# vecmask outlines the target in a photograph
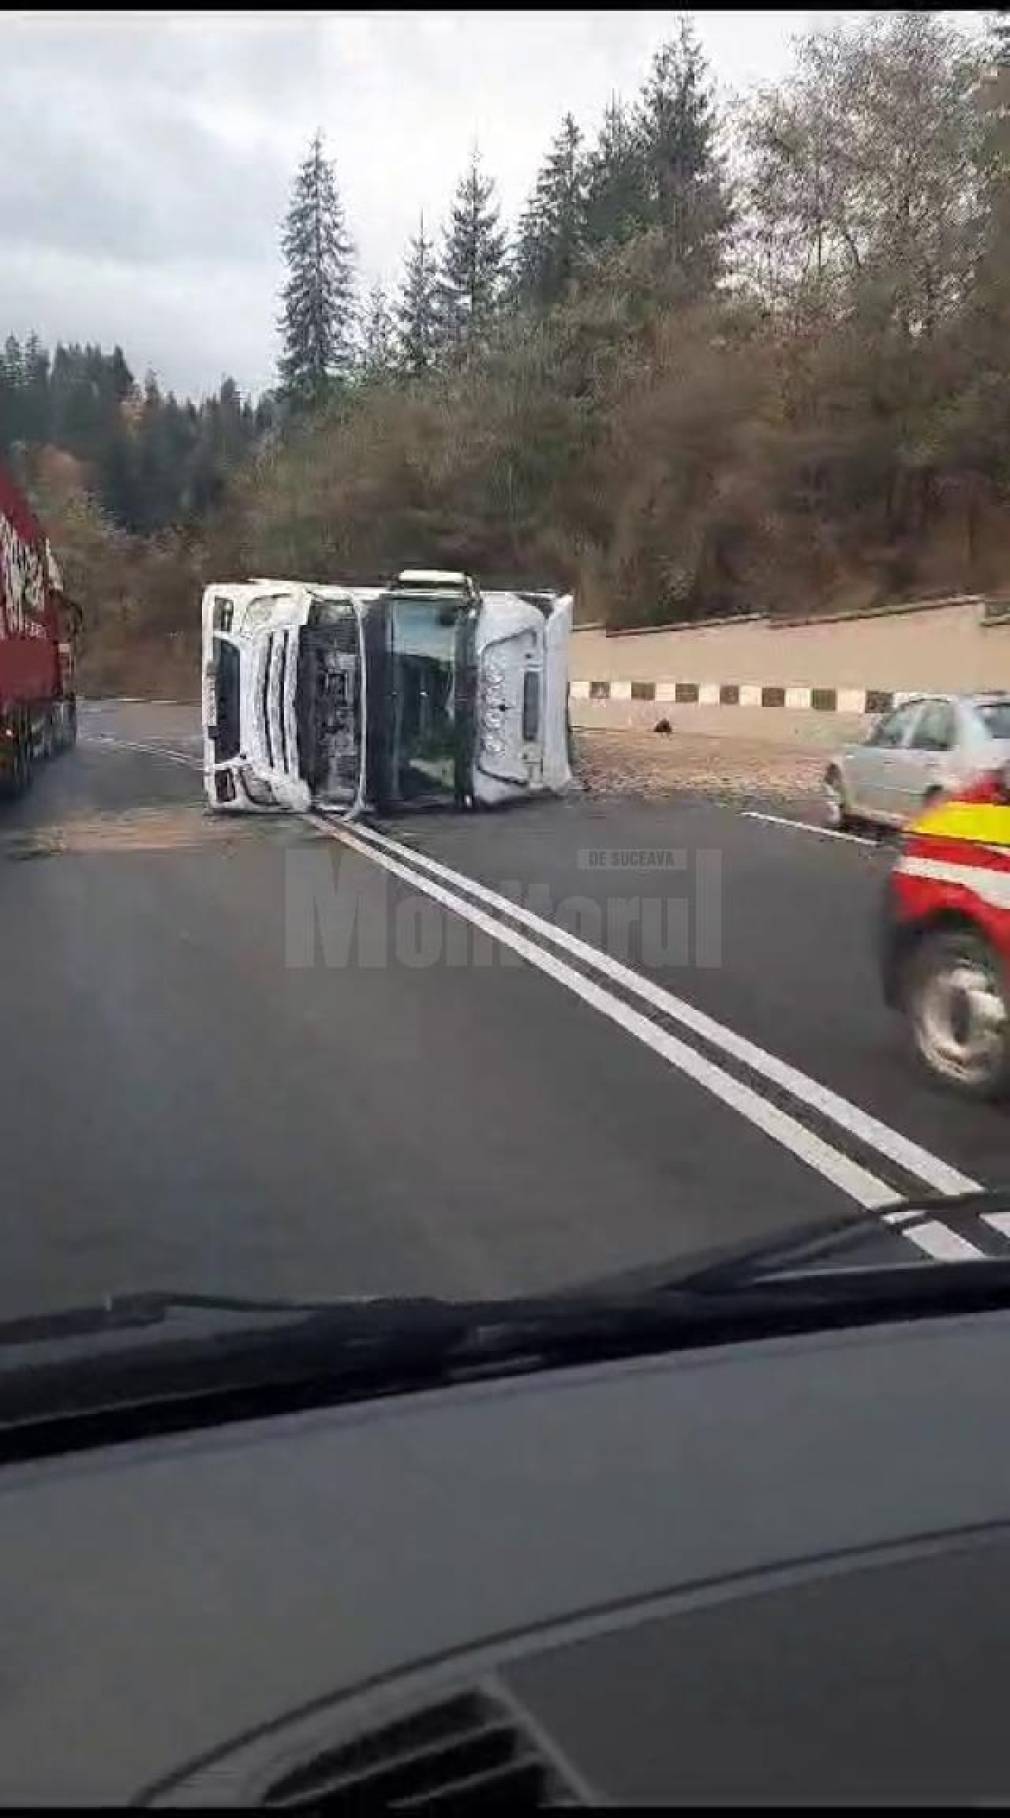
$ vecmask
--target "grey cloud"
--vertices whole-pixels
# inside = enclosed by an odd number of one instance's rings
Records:
[[[8,72],[0,78],[0,141],[5,146],[30,148],[28,155],[0,157],[0,209],[6,244],[93,251],[98,256],[118,255],[131,262],[146,263],[185,254],[221,257],[230,264],[262,258],[265,232],[275,237],[288,177],[283,159],[269,145],[233,146],[213,134],[206,125],[173,104],[170,93],[134,93],[114,98],[50,79],[45,122],[40,124],[37,97],[29,85],[15,85]]]
[[[120,340],[137,370],[151,363],[179,391],[215,386],[227,370],[248,390],[271,383],[280,270],[278,235],[293,168],[317,124],[324,127],[359,254],[363,287],[377,275],[394,284],[420,207],[436,233],[475,137],[499,186],[506,219],[517,215],[547,144],[567,107],[592,132],[612,89],[631,97],[675,15],[661,12],[427,12],[296,15],[61,17],[6,16],[0,70],[0,212],[5,250],[0,269],[0,335],[36,328],[44,339]],[[786,61],[788,37],[816,14],[712,12],[697,17],[715,72],[731,81],[774,76]]]
[[[14,254],[4,262],[4,320],[0,335],[12,330],[23,337],[33,328],[50,347],[56,341],[99,339],[109,348],[119,341],[138,380],[150,366],[165,388],[196,396],[216,389],[226,374],[234,375],[245,389],[259,391],[272,382],[272,343],[269,317],[264,335],[264,297],[268,308],[275,274],[271,265],[250,268],[230,282],[186,262],[126,273],[120,264],[47,252]]]

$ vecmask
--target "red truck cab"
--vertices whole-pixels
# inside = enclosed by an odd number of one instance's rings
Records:
[[[9,474],[0,466],[0,793],[18,794],[30,783],[34,762],[72,744],[76,738],[76,698],[74,690],[74,652],[81,617],[79,608],[67,597],[50,543],[30,504]]]
[[[887,887],[882,964],[885,1000],[902,1013],[914,1055],[931,1074],[968,1096],[993,1099],[1010,1095],[1010,766],[990,771],[965,788],[934,803],[906,827]]]

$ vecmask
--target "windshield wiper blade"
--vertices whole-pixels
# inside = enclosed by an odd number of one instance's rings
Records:
[[[377,1304],[375,1297],[349,1297],[345,1300],[310,1300],[201,1294],[168,1290],[150,1290],[109,1296],[94,1305],[26,1315],[0,1322],[0,1347],[28,1344],[164,1324],[173,1313],[188,1311],[289,1316]],[[396,1302],[400,1307],[427,1302]]]
[[[33,1348],[21,1321],[21,1341],[5,1345],[0,1328],[0,1457],[22,1457],[201,1425],[429,1389],[477,1379],[935,1314],[1005,1309],[1010,1305],[1010,1256],[964,1262],[918,1261],[854,1267],[788,1262],[785,1241],[720,1266],[686,1272],[679,1282],[642,1289],[579,1291],[494,1301],[372,1299],[326,1303],[254,1301],[225,1296],[160,1294],[127,1297],[90,1312],[93,1323],[62,1332],[47,1331]],[[838,1235],[865,1222],[849,1215],[832,1227]],[[824,1223],[804,1229],[808,1245],[826,1236]],[[935,1209],[926,1198],[909,1203],[917,1212]]]
[[[903,1254],[896,1244],[893,1261],[862,1264],[831,1259],[831,1250],[843,1251],[845,1238],[900,1237],[918,1217],[925,1221],[935,1217],[955,1230],[970,1232],[982,1214],[1010,1210],[1010,1184],[969,1190],[956,1195],[928,1192],[891,1201],[882,1210],[888,1215],[885,1223],[878,1212],[855,1207],[831,1221],[820,1220],[787,1228],[759,1244],[746,1243],[724,1246],[699,1263],[696,1257],[678,1272],[665,1272],[657,1285],[674,1290],[713,1291],[813,1272],[866,1275],[867,1271],[895,1274],[909,1269],[928,1271],[943,1267],[964,1267],[964,1262],[949,1264],[922,1254]],[[821,1249],[830,1252],[825,1260],[816,1255]],[[998,1265],[1001,1258],[978,1258]]]
[[[444,1362],[465,1337],[470,1309],[437,1300],[379,1300],[324,1303],[243,1302],[227,1297],[156,1294],[65,1317],[62,1331],[43,1316],[33,1344],[24,1333],[15,1344],[0,1343],[0,1458],[76,1447],[144,1433],[262,1415],[437,1381]]]

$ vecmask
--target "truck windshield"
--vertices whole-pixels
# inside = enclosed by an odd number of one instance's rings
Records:
[[[401,800],[453,794],[459,731],[457,707],[456,633],[461,601],[455,596],[394,596],[390,597],[388,644],[391,667],[391,766],[393,789]]]

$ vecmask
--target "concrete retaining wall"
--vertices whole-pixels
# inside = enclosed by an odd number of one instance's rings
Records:
[[[915,603],[846,617],[774,622],[763,616],[608,635],[601,626],[576,627],[571,646],[571,713],[574,726],[650,726],[663,716],[697,729],[794,740],[823,716],[835,738],[844,726],[854,732],[906,694],[932,690],[961,691],[1010,687],[1010,612],[972,596],[944,602]]]

